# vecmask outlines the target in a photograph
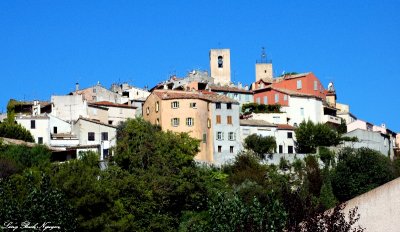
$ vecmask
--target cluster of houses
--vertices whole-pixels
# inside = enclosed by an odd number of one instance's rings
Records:
[[[377,150],[386,155],[393,157],[399,146],[400,138],[383,124],[378,126],[359,119],[351,113],[348,105],[338,103],[335,89],[332,82],[325,88],[319,79],[312,73],[288,73],[274,78],[272,62],[266,59],[265,51],[255,65],[255,81],[249,85],[234,84],[231,80],[230,49],[211,49],[210,54],[210,72],[197,70],[188,73],[186,77],[180,78],[173,76],[149,89],[143,89],[125,84],[114,84],[108,89],[98,83],[92,87],[81,89],[77,82],[74,92],[59,96],[51,96],[50,101],[19,101],[15,108],[17,122],[30,131],[38,144],[45,144],[51,148],[57,161],[79,158],[80,152],[89,150],[98,152],[102,161],[112,154],[110,149],[116,145],[116,131],[119,124],[129,118],[141,117],[167,131],[186,132],[200,141],[200,151],[195,159],[199,161],[220,165],[230,160],[243,149],[243,141],[250,134],[275,137],[277,145],[276,157],[296,155],[296,138],[294,130],[303,120],[310,120],[316,123],[326,123],[336,127],[345,122],[347,126],[347,136],[356,136],[359,142],[347,142],[342,146],[367,147]],[[274,112],[262,111],[249,111],[241,106],[248,103],[258,103],[255,105],[280,105],[279,110]]]

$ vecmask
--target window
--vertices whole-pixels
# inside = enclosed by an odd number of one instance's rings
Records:
[[[217,140],[223,140],[223,132],[217,132]]]
[[[38,137],[38,144],[43,144],[43,137]]]
[[[229,132],[228,136],[228,140],[232,141],[235,140],[235,133],[233,132]]]
[[[221,109],[221,103],[216,103],[216,109]]]
[[[177,101],[173,101],[171,104],[171,108],[175,109],[179,108],[179,102]]]
[[[88,141],[95,141],[95,133],[93,132],[88,132]]]
[[[209,119],[207,119],[207,127],[210,128],[211,128],[211,120]]]
[[[108,139],[108,132],[102,132],[101,135],[101,140],[103,141],[107,141]]]
[[[288,146],[288,152],[289,154],[293,154],[293,146]]]
[[[158,117],[156,120],[156,125],[160,125],[160,122]]]
[[[227,109],[232,109],[232,103],[227,103]]]
[[[96,88],[93,88],[93,93],[96,93]]]
[[[238,99],[238,94],[236,93],[235,92],[233,98],[236,99]]]
[[[190,117],[188,118],[186,118],[186,125],[189,126],[193,126],[194,124],[194,119]]]
[[[314,90],[317,91],[318,89],[318,84],[316,80],[314,82]]]
[[[227,124],[232,124],[232,116],[227,116]]]
[[[221,124],[221,115],[216,115],[216,124]]]
[[[280,121],[280,116],[273,116],[273,120],[275,124],[278,124]]]
[[[103,159],[107,159],[109,155],[109,149],[103,149]]]
[[[196,109],[197,107],[196,103],[194,102],[192,103],[190,103],[190,108],[192,108]]]
[[[202,138],[202,142],[205,143],[206,143],[207,139],[207,135],[208,134],[204,133]]]
[[[283,152],[283,146],[281,145],[279,145],[279,146],[278,150],[279,148],[279,153],[282,154]]]
[[[175,127],[179,126],[179,123],[180,119],[178,118],[172,118],[171,121],[171,125]]]
[[[234,153],[234,146],[230,146],[230,153]]]
[[[109,125],[112,125],[113,123],[112,119],[111,121],[110,119],[108,122]]]
[[[249,135],[250,133],[250,129],[243,129],[243,135]]]
[[[297,89],[302,89],[302,80],[297,80]]]
[[[146,110],[146,114],[149,115],[150,111],[149,107],[147,107]]]
[[[223,57],[222,56],[218,56],[218,68],[223,68]]]
[[[95,101],[97,101],[97,97],[96,96],[92,96],[92,100]]]
[[[56,134],[57,134],[57,127],[53,127],[53,133]]]
[[[157,101],[155,105],[155,112],[158,112],[159,110],[159,102]]]
[[[301,106],[300,111],[301,116],[305,117],[304,116],[304,108],[302,107]]]
[[[35,120],[31,120],[31,129],[35,129],[36,127],[36,125]]]
[[[221,153],[222,151],[222,146],[218,146],[218,153]]]
[[[284,101],[287,101],[288,95],[286,93],[284,96]]]
[[[256,101],[258,105],[259,103],[260,105],[260,97],[257,97]]]
[[[287,138],[293,138],[293,136],[292,132],[287,132]]]
[[[275,103],[278,103],[279,101],[279,95],[277,92],[275,95]]]
[[[268,97],[266,96],[264,96],[264,100],[263,98],[264,102],[264,104],[268,104]]]

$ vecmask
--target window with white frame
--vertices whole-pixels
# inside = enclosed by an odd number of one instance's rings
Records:
[[[317,91],[318,89],[318,83],[315,79],[314,84],[314,90]]]
[[[279,101],[279,94],[277,93],[275,93],[275,103],[278,103]]]
[[[284,101],[287,101],[288,95],[286,93],[284,96]]]
[[[228,140],[232,141],[235,140],[235,133],[233,132],[229,132],[228,136]]]
[[[186,125],[189,126],[193,126],[194,124],[194,119],[190,117],[188,118],[186,118]]]
[[[230,153],[234,153],[234,146],[230,146]]]
[[[227,109],[232,109],[232,103],[227,103]]]
[[[216,104],[216,109],[221,109],[221,103],[216,103],[215,106]]]
[[[217,140],[223,140],[223,132],[217,132]]]
[[[302,80],[297,80],[297,89],[302,89]]]
[[[263,98],[264,102],[264,104],[268,104],[268,97],[266,96],[264,96],[264,100]]]
[[[172,102],[171,103],[171,108],[175,109],[179,108],[179,102],[178,101],[174,101]]]
[[[175,127],[179,126],[179,123],[180,119],[178,118],[172,118],[171,121],[171,125]]]
[[[192,108],[196,109],[197,107],[196,103],[195,102],[191,102],[193,103],[190,103],[190,108]]]
[[[302,106],[300,109],[300,115],[304,117],[304,108]]]

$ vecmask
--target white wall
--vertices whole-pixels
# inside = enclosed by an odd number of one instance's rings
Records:
[[[287,113],[287,115],[290,119],[289,124],[293,126],[296,122],[298,126],[304,119],[305,121],[309,120],[315,123],[322,123],[323,109],[322,101],[314,98],[310,98],[293,96],[289,96],[289,106],[284,106],[281,110]],[[301,108],[305,109],[302,112]]]
[[[61,96],[53,96],[51,97],[51,101],[53,105],[52,115],[66,121],[77,120],[80,116],[84,117],[88,117],[87,110],[87,102],[83,100],[83,99],[82,95],[65,95]]]
[[[112,125],[117,125],[121,122],[123,122],[127,120],[128,118],[132,118],[132,119],[136,117],[136,109],[132,108],[116,107],[108,107],[108,120],[114,121],[112,123]]]
[[[263,120],[270,123],[279,124],[287,124],[287,117],[288,117],[287,113],[252,113],[252,115],[251,119],[258,120]]]
[[[355,226],[359,225],[369,231],[380,232],[378,231],[395,232],[400,231],[400,183],[400,178],[398,178],[370,191],[348,201],[344,211],[347,212],[355,207],[358,207],[358,213],[360,214],[360,218]]]
[[[73,133],[77,135],[79,140],[79,144],[82,145],[101,145],[101,160],[103,160],[103,149],[108,149],[116,145],[116,128],[111,126],[100,124],[102,123],[97,123],[89,121],[83,119],[79,119],[73,126]],[[88,133],[90,132],[94,132],[95,136],[95,137],[94,141],[88,141]],[[108,140],[104,141],[101,140],[101,133],[103,132],[107,132],[108,134]]]
[[[16,117],[16,119],[17,123],[18,123],[25,128],[30,131],[34,138],[36,143],[38,143],[39,136],[43,138],[43,144],[49,145],[50,143],[49,121],[49,117],[45,116],[19,116],[21,117]],[[31,128],[31,120],[35,120],[35,128]]]

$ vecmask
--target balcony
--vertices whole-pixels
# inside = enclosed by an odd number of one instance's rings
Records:
[[[341,124],[341,118],[335,116],[327,115],[323,115],[322,122],[323,120],[323,123]]]

